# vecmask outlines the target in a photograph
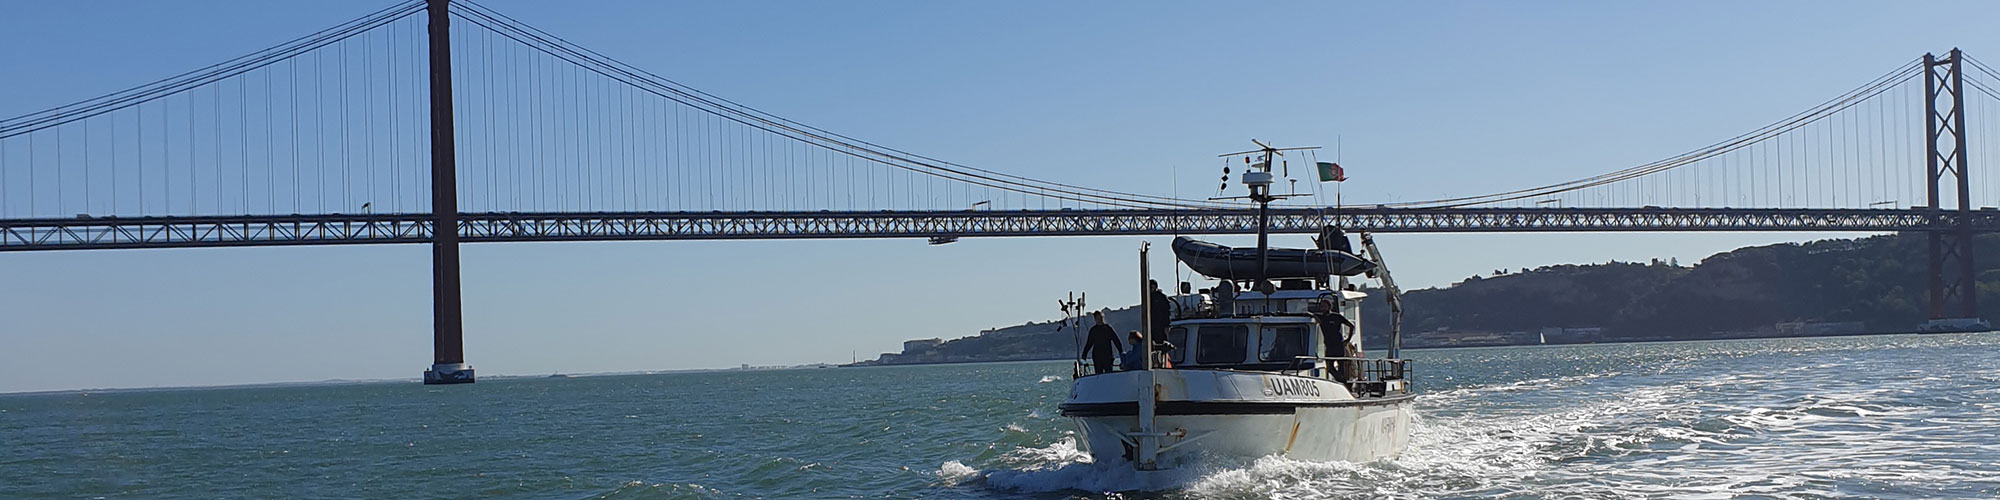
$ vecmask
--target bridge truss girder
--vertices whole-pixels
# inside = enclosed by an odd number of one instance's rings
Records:
[[[460,213],[456,236],[462,242],[796,239],[1251,234],[1257,229],[1254,210],[1035,210],[1029,211],[697,212],[560,213]],[[1985,210],[1883,209],[1465,208],[1443,209],[1350,208],[1346,209],[1273,209],[1272,231],[1284,233],[1315,233],[1324,225],[1386,233],[1583,232],[1882,232],[1909,231],[1963,233],[2000,231],[2000,213]],[[434,213],[403,214],[0,219],[0,252],[103,249],[433,243]]]

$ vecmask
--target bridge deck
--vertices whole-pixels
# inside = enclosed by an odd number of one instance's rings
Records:
[[[1221,234],[1254,234],[1257,222],[1254,210],[1032,210],[1018,211],[631,212],[615,213],[461,213],[458,233],[462,242],[774,239]],[[1964,212],[1911,209],[1466,208],[1442,209],[1343,208],[1333,209],[1273,209],[1271,221],[1274,233],[1312,233],[1328,223],[1352,230],[1392,233],[1747,231],[1875,232],[1948,230],[1963,216],[1975,232],[2000,231],[2000,213],[1987,210]],[[414,243],[430,243],[433,232],[429,213],[394,214],[22,219],[0,220],[0,251]]]

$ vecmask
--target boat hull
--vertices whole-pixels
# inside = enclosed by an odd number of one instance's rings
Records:
[[[1161,433],[1157,463],[1160,468],[1182,467],[1218,458],[1252,458],[1275,455],[1298,460],[1321,461],[1340,460],[1361,462],[1393,458],[1408,446],[1413,396],[1353,398],[1342,385],[1321,379],[1263,373],[1168,369],[1153,370],[1161,399],[1155,406],[1154,432]],[[1144,383],[1136,373],[1097,375],[1080,380],[1062,411],[1076,422],[1083,445],[1098,463],[1131,461],[1137,448],[1133,434],[1140,431],[1137,403],[1133,397],[1105,397],[1119,393],[1138,394]],[[1125,374],[1123,379],[1090,380]]]

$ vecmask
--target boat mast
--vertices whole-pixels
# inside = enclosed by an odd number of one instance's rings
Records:
[[[1274,179],[1272,165],[1277,157],[1283,156],[1283,151],[1320,149],[1316,146],[1280,148],[1252,139],[1253,144],[1257,145],[1259,149],[1221,155],[1226,158],[1247,155],[1256,155],[1260,161],[1252,162],[1246,157],[1246,163],[1253,163],[1243,173],[1241,181],[1249,190],[1248,197],[1233,197],[1211,198],[1212,200],[1233,199],[1247,199],[1258,204],[1258,285],[1256,291],[1263,292],[1268,300],[1272,290],[1262,285],[1268,283],[1269,231],[1269,204],[1273,201],[1298,195],[1294,194],[1277,195],[1269,191]],[[1228,171],[1225,167],[1224,180],[1226,184]]]
[[[1245,172],[1244,181],[1250,190],[1250,199],[1259,204],[1258,233],[1259,289],[1268,281],[1268,217],[1269,203],[1274,199],[1268,196],[1271,182],[1270,167],[1276,149],[1264,145],[1260,172]],[[1264,292],[1268,301],[1271,291],[1259,290]]]
[[[1258,204],[1258,267],[1257,286],[1252,288],[1264,296],[1265,312],[1270,312],[1272,296],[1277,289],[1268,277],[1269,273],[1269,205],[1272,201],[1298,196],[1296,193],[1279,195],[1269,192],[1274,179],[1271,167],[1276,157],[1283,156],[1283,151],[1319,149],[1319,146],[1280,148],[1252,139],[1258,149],[1220,155],[1223,159],[1255,154],[1261,161],[1253,162],[1246,156],[1245,161],[1253,164],[1242,173],[1241,181],[1249,190],[1248,197],[1217,197],[1210,200],[1247,199]],[[1223,181],[1225,188],[1229,171],[1225,165]]]

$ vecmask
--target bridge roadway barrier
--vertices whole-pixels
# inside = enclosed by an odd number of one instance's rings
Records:
[[[1257,230],[1255,210],[1214,209],[1206,210],[844,211],[790,212],[461,213],[458,232],[461,242],[782,239],[1249,234]],[[1876,232],[1953,230],[1962,218],[1973,232],[2000,232],[2000,210],[1867,209],[1516,208],[1463,208],[1429,209],[1352,207],[1339,209],[1288,208],[1271,210],[1273,233],[1315,233],[1324,225],[1385,233],[1586,232]],[[361,214],[0,219],[0,251],[426,243],[432,240],[432,213]]]

